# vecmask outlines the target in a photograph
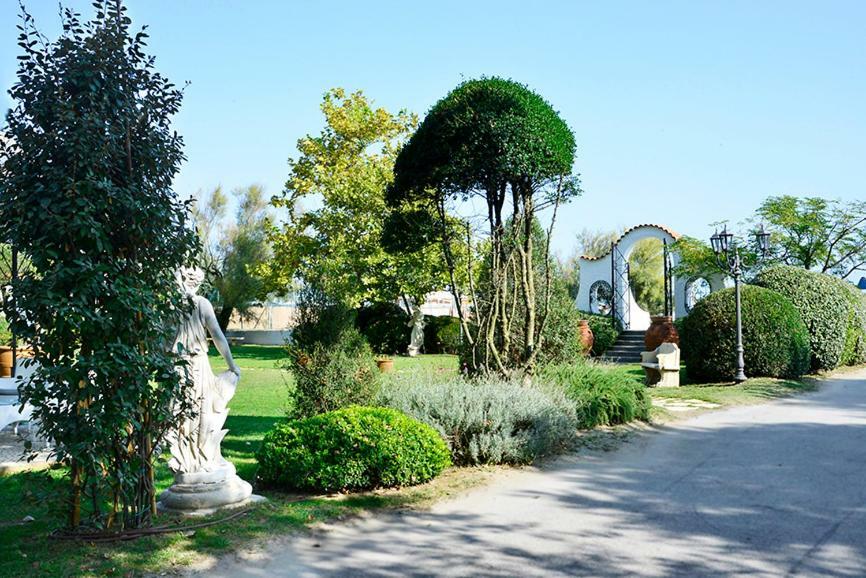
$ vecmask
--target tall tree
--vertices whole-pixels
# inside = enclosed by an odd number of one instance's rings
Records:
[[[285,222],[271,230],[270,237],[274,246],[274,259],[264,268],[269,276],[285,284],[296,276],[306,283],[317,287],[346,306],[353,307],[366,302],[392,301],[402,296],[410,297],[419,303],[429,291],[444,287],[444,267],[437,251],[426,247],[400,254],[390,254],[383,249],[384,224],[389,212],[385,202],[385,191],[392,181],[394,160],[405,140],[417,124],[416,116],[404,111],[394,114],[377,107],[360,92],[349,94],[337,87],[324,96],[321,109],[325,117],[325,127],[319,136],[308,136],[298,141],[299,158],[289,160],[290,174],[283,193],[272,200],[273,205],[286,214]],[[304,202],[321,200],[318,208],[304,210]]]
[[[846,202],[815,197],[797,197],[787,195],[768,197],[756,212],[756,219],[766,223],[771,233],[771,245],[774,258],[782,263],[831,274],[846,278],[857,271],[866,271],[866,201]]]
[[[70,10],[63,10],[63,34],[51,43],[36,31],[32,17],[22,10],[18,77],[10,92],[15,107],[9,112],[0,157],[0,238],[28,256],[31,265],[11,287],[13,302],[5,311],[16,334],[31,346],[39,369],[19,386],[22,402],[30,404],[44,436],[55,441],[54,452],[69,483],[68,518],[70,527],[123,528],[147,524],[155,513],[154,450],[179,416],[191,411],[176,352],[170,347],[186,305],[174,276],[179,267],[190,262],[197,244],[188,209],[170,188],[183,157],[181,138],[171,129],[171,118],[180,108],[182,92],[154,70],[154,60],[145,54],[146,33],[131,35],[129,18],[120,0],[95,2],[95,17],[87,23]]]
[[[576,147],[573,133],[546,101],[523,85],[497,77],[467,81],[437,102],[396,159],[394,184],[389,193],[389,205],[398,210],[407,205],[422,205],[435,216],[434,226],[415,226],[406,229],[406,247],[414,247],[417,238],[431,239],[431,229],[437,236],[452,277],[450,284],[458,306],[467,294],[473,303],[473,322],[470,326],[467,311],[459,306],[464,332],[474,354],[468,364],[475,371],[491,370],[510,375],[515,369],[531,376],[536,364],[549,311],[551,276],[548,230],[542,260],[545,271],[540,277],[534,274],[533,257],[535,250],[532,226],[538,212],[552,207],[551,229],[556,221],[556,208],[579,193],[578,178],[571,171]],[[484,288],[476,287],[470,274],[467,288],[460,287],[454,275],[458,264],[450,249],[454,241],[448,222],[456,208],[476,198],[483,206],[482,220],[490,249],[490,281]],[[518,301],[522,306],[522,350],[514,361],[503,354],[511,349],[512,323]],[[513,269],[517,285],[507,282]],[[538,293],[544,296],[539,307]]]
[[[248,316],[251,308],[256,302],[266,299],[269,293],[282,289],[272,285],[261,273],[261,268],[271,260],[272,253],[268,237],[270,226],[269,202],[261,185],[252,185],[234,191],[238,204],[234,222],[225,223],[227,199],[219,187],[200,199],[195,211],[196,223],[204,245],[203,252],[208,284],[220,327],[225,331],[232,316],[236,312],[243,317]]]

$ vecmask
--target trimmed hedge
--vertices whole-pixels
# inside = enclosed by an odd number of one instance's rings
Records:
[[[588,429],[602,425],[616,425],[638,420],[648,421],[650,417],[651,399],[646,387],[636,378],[625,373],[621,368],[603,365],[593,361],[585,360],[578,362],[545,368],[540,375],[541,379],[549,382],[563,389],[566,395],[574,402],[580,428]]]
[[[843,353],[842,364],[847,365],[853,365],[866,364],[866,293],[850,283],[839,280],[844,285],[851,307],[845,345]]]
[[[413,485],[425,482],[435,477],[450,464],[448,447],[434,429],[393,409],[353,406],[305,419],[279,424],[266,435],[257,454],[259,465],[257,476],[263,485],[285,489],[324,492],[360,490]]]
[[[809,332],[798,311],[787,297],[766,288],[747,285],[742,287],[742,314],[746,372],[748,376],[797,377],[807,372],[810,366]],[[728,381],[734,376],[736,367],[735,289],[725,289],[711,294],[697,303],[692,311],[682,322],[680,336],[683,359],[688,369],[689,377],[697,381]]]
[[[356,312],[355,323],[357,328],[369,343],[371,348],[375,353],[388,355],[405,353],[410,342],[411,328],[409,324],[411,319],[404,309],[395,303],[380,302],[360,307]]]
[[[461,341],[460,319],[448,316],[425,316],[424,337],[424,347],[425,353],[432,354],[458,354],[460,349]]]
[[[590,353],[596,357],[601,355],[615,343],[621,332],[613,326],[610,316],[603,316],[584,311],[580,311],[580,317],[587,320],[588,324],[594,335],[594,343]]]
[[[757,285],[773,290],[788,298],[799,312],[809,332],[811,341],[811,369],[816,370],[830,370],[839,366],[845,354],[846,336],[851,315],[851,304],[849,296],[841,281],[828,275],[790,266],[776,266],[759,273],[754,281]]]

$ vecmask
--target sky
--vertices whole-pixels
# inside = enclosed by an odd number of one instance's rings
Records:
[[[856,1],[548,1],[435,1],[126,0],[135,25],[149,25],[151,53],[157,57],[157,69],[176,82],[191,82],[174,124],[185,139],[187,160],[174,186],[184,197],[220,185],[228,190],[259,182],[270,193],[279,193],[287,177],[287,158],[297,155],[296,140],[322,130],[321,97],[331,87],[359,90],[388,110],[408,109],[421,115],[464,79],[495,75],[523,82],[550,102],[575,133],[578,146],[575,171],[580,173],[584,194],[562,210],[552,246],[560,255],[570,254],[580,229],[614,229],[642,223],[662,223],[683,234],[708,238],[716,221],[746,219],[769,194],[814,195],[848,200],[866,199],[866,2]],[[0,84],[5,92],[14,82],[18,7],[16,0],[0,0]],[[56,0],[24,0],[44,34],[55,38],[60,25]],[[64,4],[90,14],[90,1],[64,0]],[[13,104],[6,95],[0,102],[4,110]]]

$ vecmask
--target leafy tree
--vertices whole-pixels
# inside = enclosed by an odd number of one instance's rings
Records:
[[[544,328],[548,318],[552,277],[549,262],[549,243],[543,248],[545,273],[538,277],[533,268],[534,240],[531,227],[539,210],[553,208],[551,227],[555,224],[557,207],[579,193],[578,178],[571,173],[576,146],[573,133],[548,102],[522,84],[499,78],[465,81],[434,106],[399,155],[395,164],[395,179],[388,196],[389,206],[399,212],[409,206],[422,206],[433,221],[406,221],[403,249],[415,248],[421,242],[438,241],[449,270],[451,288],[458,305],[468,345],[476,352],[468,366],[474,371],[493,370],[506,375],[516,370],[532,375],[543,342]],[[451,249],[455,240],[452,228],[447,226],[457,207],[475,198],[484,205],[483,223],[490,249],[490,283],[478,288],[469,274],[467,288],[461,287],[456,276],[459,264]],[[522,350],[515,361],[504,354],[511,349],[513,317],[518,300],[522,305]],[[471,328],[462,300],[467,295],[473,303]],[[466,254],[471,256],[478,247],[469,228]],[[519,281],[516,285],[508,282],[510,270]]]
[[[629,283],[636,301],[640,307],[651,314],[660,315],[664,310],[665,299],[664,288],[665,284],[664,273],[664,245],[659,239],[645,239],[636,243],[629,258]]]
[[[145,54],[146,33],[130,34],[131,22],[121,1],[95,2],[95,17],[87,23],[69,9],[63,10],[63,34],[51,43],[37,32],[32,17],[22,8],[18,77],[10,92],[15,107],[9,112],[0,154],[0,238],[28,256],[31,265],[11,287],[14,302],[5,312],[15,332],[32,346],[39,369],[19,386],[22,401],[31,405],[44,435],[55,441],[54,451],[69,483],[68,522],[70,527],[125,528],[148,524],[155,512],[154,450],[180,416],[191,411],[177,356],[170,347],[185,306],[174,273],[191,259],[197,245],[187,206],[180,202],[170,186],[183,157],[181,138],[171,129],[171,117],[180,108],[182,92],[154,70],[154,60]]]
[[[611,245],[618,240],[624,231],[623,229],[611,230],[591,230],[585,228],[576,235],[577,243],[581,256],[597,258],[607,254],[611,249]]]
[[[388,213],[384,192],[393,180],[393,164],[400,148],[417,123],[416,117],[404,111],[394,114],[374,106],[361,92],[349,94],[337,87],[324,96],[321,108],[327,125],[319,136],[308,136],[298,141],[299,158],[289,160],[290,174],[283,193],[272,200],[273,205],[287,214],[284,224],[272,229],[269,236],[274,245],[274,258],[264,269],[271,278],[284,285],[296,275],[351,308],[366,302],[391,301],[401,296],[412,297],[419,303],[431,291],[444,286],[442,261],[436,249],[425,248],[400,254],[390,254],[383,249],[382,238]],[[320,208],[304,210],[303,202],[321,197]]]
[[[242,316],[248,315],[250,308],[258,301],[265,299],[275,288],[260,273],[262,267],[271,260],[272,252],[268,242],[269,222],[269,204],[260,185],[251,185],[233,192],[239,202],[234,222],[226,227],[223,223],[227,204],[227,199],[219,187],[200,200],[200,207],[195,211],[196,223],[204,245],[204,262],[207,267],[208,280],[220,327],[225,330],[233,314],[237,312]]]
[[[830,200],[818,197],[797,197],[785,195],[768,197],[757,210],[756,218],[765,221],[771,233],[771,243],[773,258],[778,262],[824,273],[830,273],[845,279],[855,272],[866,270],[866,201],[854,201],[846,203],[840,200]]]

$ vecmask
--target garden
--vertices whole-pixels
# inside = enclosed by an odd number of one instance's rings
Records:
[[[675,402],[701,402],[692,411],[765,401],[817,388],[816,377],[839,368],[866,364],[866,294],[845,279],[863,265],[866,204],[770,197],[757,212],[773,234],[762,252],[740,240],[743,286],[710,292],[673,323],[667,338],[683,356],[678,388],[648,388],[641,364],[602,361],[627,328],[614,314],[582,311],[574,305],[581,272],[550,249],[560,209],[583,194],[575,165],[578,139],[554,106],[526,85],[496,76],[465,80],[439,99],[424,117],[377,108],[363,93],[334,88],[321,98],[322,131],[299,139],[283,191],[269,200],[258,185],[235,191],[233,202],[218,188],[193,201],[183,200],[171,187],[184,156],[183,141],[171,127],[184,93],[156,70],[143,31],[135,32],[122,2],[98,2],[90,22],[66,10],[62,36],[47,43],[22,7],[19,68],[0,148],[0,239],[11,266],[3,281],[2,337],[15,351],[28,350],[13,402],[30,409],[39,433],[22,444],[22,452],[47,442],[53,456],[48,468],[0,476],[0,574],[129,575],[181,568],[263,539],[380,508],[421,507],[483,483],[504,468],[543,466],[556,456],[580,450],[590,436],[676,418]],[[292,301],[292,335],[281,345],[230,343],[228,326],[274,295]],[[653,273],[669,253],[644,246],[630,275],[635,297],[652,313],[665,305],[668,280]],[[684,236],[670,248],[679,258],[672,275],[687,279],[727,275],[710,245]],[[448,292],[453,315],[425,315],[424,304],[433,292]],[[618,232],[584,234],[580,248],[608,251]],[[734,385],[740,339],[749,380]],[[802,223],[813,223],[814,246],[803,247]]]

